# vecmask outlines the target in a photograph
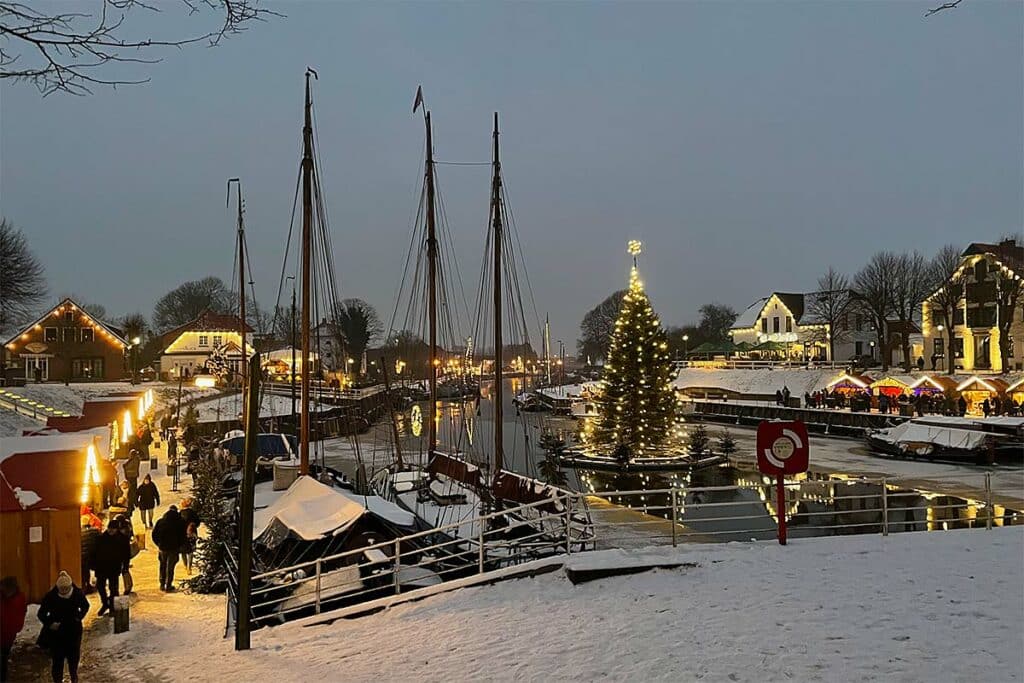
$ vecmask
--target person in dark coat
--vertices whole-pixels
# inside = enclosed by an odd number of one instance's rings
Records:
[[[91,573],[93,566],[97,544],[103,533],[94,527],[90,522],[88,516],[83,515],[81,519],[81,548],[82,588],[87,593],[92,590]]]
[[[193,556],[195,552],[198,539],[198,528],[201,522],[201,519],[193,506],[194,502],[191,498],[187,498],[182,501],[182,508],[180,513],[185,530],[185,544],[182,550],[182,557],[187,573],[191,575],[193,560]]]
[[[967,407],[967,403],[965,398],[962,396],[958,399],[957,405],[960,417],[966,414]]]
[[[991,405],[988,398],[985,398],[982,403],[982,409],[983,413],[986,418],[990,416],[991,410]]]
[[[40,636],[50,651],[52,659],[52,680],[56,683],[63,681],[64,664],[66,660],[71,682],[77,683],[83,629],[82,622],[89,609],[89,603],[81,589],[74,585],[72,579],[65,571],[61,571],[54,587],[43,597],[37,613],[38,617],[44,626],[44,635]]]
[[[154,509],[160,502],[159,492],[148,473],[144,478],[143,484],[138,488],[136,503],[140,511],[140,515],[145,528],[151,529],[153,526]]]
[[[171,505],[165,513],[156,524],[152,532],[152,537],[159,550],[159,570],[160,590],[167,592],[175,591],[173,584],[175,567],[178,561],[179,556],[186,544],[186,531],[184,522],[175,505]]]
[[[98,469],[101,486],[103,508],[109,507],[115,503],[118,495],[118,490],[116,478],[116,471],[112,462],[106,458],[100,458],[98,461]]]
[[[17,634],[23,629],[27,610],[27,598],[20,590],[14,576],[8,576],[0,580],[0,682],[8,682],[8,662]]]
[[[113,598],[119,595],[119,577],[128,571],[130,559],[130,542],[127,536],[120,531],[121,524],[115,520],[110,523],[105,531],[97,541],[94,551],[93,568],[96,574],[97,586],[101,599],[102,605],[98,613],[100,616],[113,609]]]
[[[135,503],[137,496],[138,479],[140,471],[141,459],[138,449],[132,449],[128,459],[123,463],[123,470],[125,479],[128,483],[128,490],[127,495],[128,505],[127,505],[129,516],[133,513]]]

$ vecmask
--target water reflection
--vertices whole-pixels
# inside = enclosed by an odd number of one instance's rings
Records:
[[[582,491],[637,491],[627,495],[608,496],[608,500],[614,504],[666,519],[672,519],[673,498],[669,493],[653,493],[656,489],[680,488],[675,497],[675,517],[682,533],[697,536],[706,541],[764,540],[776,537],[778,515],[774,480],[759,473],[754,466],[730,465],[707,468],[687,473],[676,472],[624,474],[590,471],[581,472]],[[784,509],[791,537],[831,536],[881,532],[884,518],[888,520],[888,533],[987,527],[986,504],[972,499],[887,484],[883,499],[882,484],[834,474],[809,472],[787,480]],[[993,527],[1024,523],[1024,514],[993,504]]]

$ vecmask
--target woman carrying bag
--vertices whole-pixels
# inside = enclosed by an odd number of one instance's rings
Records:
[[[82,621],[89,609],[89,604],[82,590],[73,584],[71,577],[65,571],[61,571],[54,587],[43,597],[37,614],[43,626],[37,641],[39,646],[50,651],[52,662],[51,672],[53,682],[60,683],[63,679],[64,665],[66,660],[71,682],[77,683],[83,630]]]

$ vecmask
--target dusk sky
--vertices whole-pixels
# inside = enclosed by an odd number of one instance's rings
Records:
[[[145,85],[96,90],[92,96],[41,95],[30,85],[4,81],[0,87],[0,211],[26,234],[45,265],[51,295],[73,293],[118,315],[138,311],[149,315],[158,297],[188,279],[231,276],[234,218],[224,204],[226,178],[240,176],[246,193],[248,239],[261,306],[274,305],[300,156],[303,72],[308,64],[320,72],[315,92],[320,152],[342,294],[367,299],[388,323],[399,282],[422,172],[423,129],[410,107],[421,83],[435,122],[435,155],[445,161],[489,161],[491,112],[501,112],[504,173],[540,315],[551,313],[552,336],[573,349],[583,313],[628,280],[627,239],[644,240],[641,269],[653,303],[667,325],[695,321],[699,305],[716,300],[740,310],[771,291],[809,291],[829,264],[852,274],[877,249],[921,250],[930,256],[941,244],[993,240],[1024,226],[1024,38],[1024,3],[974,0],[925,20],[928,2],[397,3],[292,3],[270,6],[288,15],[256,26],[213,50],[199,47],[167,52],[164,62],[127,71],[153,79]],[[485,166],[441,166],[438,174],[467,289],[475,288],[486,228],[490,170]],[[164,36],[197,30],[202,26],[170,9],[144,22]]]

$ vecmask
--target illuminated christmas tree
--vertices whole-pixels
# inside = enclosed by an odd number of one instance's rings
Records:
[[[628,291],[623,300],[606,357],[601,394],[597,401],[598,417],[587,433],[587,443],[602,450],[611,449],[621,456],[655,455],[673,436],[676,429],[675,412],[676,399],[672,385],[673,371],[669,357],[666,333],[651,305],[639,276],[636,258],[640,251],[640,241],[629,242],[629,252],[634,256]]]

